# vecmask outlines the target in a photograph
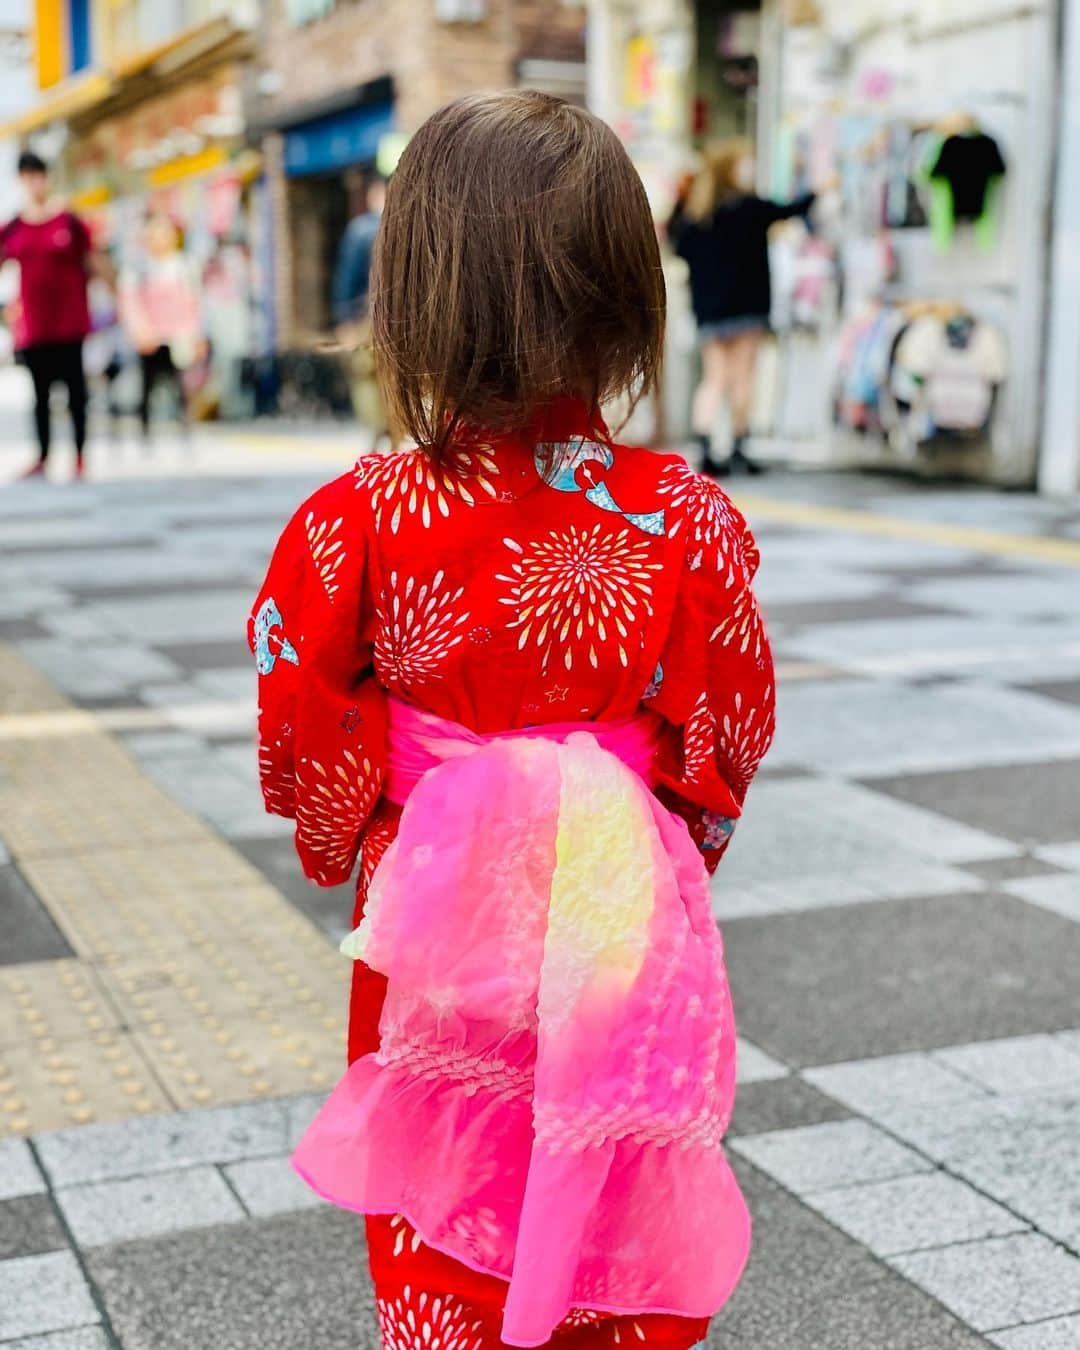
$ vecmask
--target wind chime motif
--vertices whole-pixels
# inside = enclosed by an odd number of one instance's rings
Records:
[[[273,597],[268,596],[255,615],[252,621],[252,638],[257,670],[260,675],[269,675],[279,659],[298,666],[300,662],[297,650],[284,635],[282,615]]]
[[[665,529],[665,513],[662,509],[643,513],[624,510],[614,499],[603,478],[614,462],[614,454],[610,446],[581,437],[573,437],[567,441],[542,443],[536,447],[534,462],[541,479],[550,487],[558,491],[570,493],[583,493],[586,500],[600,509],[618,515],[647,535],[663,536]]]

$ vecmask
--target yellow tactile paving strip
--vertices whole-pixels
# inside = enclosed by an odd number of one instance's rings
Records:
[[[10,649],[0,645],[0,834],[19,868],[70,943],[76,959],[0,967],[0,1137],[173,1109],[229,1103],[329,1087],[342,1069],[348,962],[224,839],[161,792],[92,716],[73,708],[42,676]]]

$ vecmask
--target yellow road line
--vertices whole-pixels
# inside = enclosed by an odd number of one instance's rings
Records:
[[[828,507],[805,503],[781,501],[766,497],[737,494],[737,505],[751,518],[806,526],[817,529],[861,533],[963,548],[990,555],[1019,557],[1035,561],[1080,568],[1080,541],[1016,534],[967,526],[912,520],[848,508]]]

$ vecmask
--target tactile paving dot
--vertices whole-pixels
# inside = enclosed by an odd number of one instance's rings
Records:
[[[332,1031],[298,1008],[287,1013],[291,1035],[286,1042],[269,1036],[266,1027],[242,1017],[234,1020],[226,1027],[230,1043],[224,1050],[215,1034],[195,1025],[185,1028],[181,1041],[185,1051],[163,1052],[160,1042],[137,1031],[134,1036],[162,1082],[181,1107],[232,1103],[331,1087],[344,1070],[344,1015]]]
[[[23,1133],[182,1107],[246,1100],[330,1086],[342,1068],[350,963],[231,845],[151,782],[120,743],[96,727],[93,717],[76,710],[24,661],[0,644],[0,714],[25,719],[0,745],[0,812],[6,840],[27,880],[69,939],[80,959],[0,969],[0,1134]]]
[[[186,1024],[198,1022],[204,1032],[215,1032],[241,1014],[260,1022],[271,1022],[283,1005],[326,1020],[339,1016],[348,998],[349,964],[323,942],[326,951],[305,949],[301,944],[294,953],[294,969],[287,980],[271,970],[263,954],[271,947],[268,938],[257,944],[222,944],[209,960],[202,952],[189,949],[177,951],[165,963],[145,956],[98,967],[101,980],[131,1026],[144,1029],[156,1039],[171,1038],[183,1044]]]
[[[95,972],[83,963],[74,959],[0,967],[0,1048],[17,1047],[36,1043],[38,1052],[44,1054],[51,1043],[84,1039],[98,1032],[118,1029],[120,1024],[118,1014],[98,982]]]
[[[65,1074],[70,1074],[71,1081],[56,1082],[57,1074],[33,1048],[7,1049],[0,1056],[9,1075],[0,1078],[0,1135],[37,1132],[97,1121],[124,1119],[136,1113],[168,1111],[172,1106],[132,1037],[122,1033],[104,1033],[72,1044]],[[130,1066],[135,1091],[118,1091],[118,1082],[110,1070],[115,1062],[106,1056],[109,1049],[118,1050],[124,1062]]]
[[[83,734],[0,741],[0,816],[4,821],[5,839],[12,851],[23,857],[114,847],[125,842],[174,841],[209,831],[195,817],[181,808],[143,774],[129,754],[108,735],[91,731]]]

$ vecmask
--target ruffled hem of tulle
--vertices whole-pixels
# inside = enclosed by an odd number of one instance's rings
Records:
[[[292,1157],[294,1170],[317,1195],[338,1207],[370,1215],[402,1214],[428,1247],[479,1274],[511,1284],[511,1272],[531,1263],[518,1244],[521,1205],[532,1164],[531,1102],[527,1099],[502,1100],[488,1089],[467,1090],[462,1083],[416,1079],[400,1069],[376,1065],[372,1057],[354,1063],[312,1123]],[[543,1345],[572,1308],[616,1316],[663,1315],[706,1319],[718,1312],[736,1288],[750,1251],[750,1224],[746,1206],[722,1149],[715,1146],[656,1145],[623,1138],[607,1145],[605,1178],[589,1215],[588,1231],[607,1238],[617,1234],[614,1250],[630,1236],[652,1241],[642,1277],[640,1266],[621,1275],[606,1262],[569,1253],[565,1272],[571,1292],[560,1317],[535,1338],[503,1330],[504,1343],[525,1348]],[[688,1200],[693,1204],[679,1211],[677,1250],[673,1227],[659,1245],[649,1220]],[[495,1173],[512,1199],[496,1214],[477,1179]],[[485,1258],[460,1235],[461,1226],[487,1226],[491,1249]],[[680,1292],[665,1286],[665,1274],[681,1261]],[[550,1252],[543,1253],[542,1265],[550,1276]],[[560,1198],[551,1197],[553,1217],[560,1211]]]

